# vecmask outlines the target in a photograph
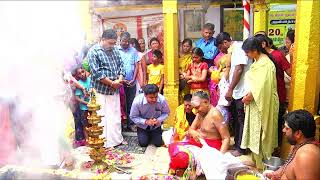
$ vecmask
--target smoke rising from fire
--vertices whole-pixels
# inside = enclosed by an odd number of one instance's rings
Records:
[[[28,165],[37,162],[41,165],[47,165],[59,163],[59,155],[61,148],[61,141],[67,120],[71,117],[70,110],[60,101],[58,101],[56,97],[66,92],[66,85],[62,78],[62,73],[66,66],[70,66],[74,61],[74,54],[79,51],[84,44],[84,33],[81,26],[81,21],[79,11],[79,2],[75,1],[0,1],[0,21],[1,25],[0,36],[0,95],[1,99],[15,99],[17,109],[11,120],[18,124],[23,125],[27,132],[23,131],[18,131],[14,132],[17,137],[23,137],[24,142],[30,149],[34,150],[32,158],[25,154],[19,156],[15,152],[12,158],[17,162],[24,162]],[[21,119],[21,115],[27,113],[32,114],[31,118]]]

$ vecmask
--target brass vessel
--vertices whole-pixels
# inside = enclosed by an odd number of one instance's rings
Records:
[[[100,136],[103,132],[103,126],[98,126],[101,121],[102,116],[97,114],[97,111],[100,110],[100,106],[96,101],[96,93],[94,89],[93,88],[90,92],[90,100],[88,104],[87,105],[89,113],[88,120],[89,125],[90,123],[90,127],[87,127],[86,129],[88,133],[88,140],[87,138],[88,145],[91,149],[89,153],[90,158],[94,161],[91,169],[94,171],[100,170],[99,171],[108,169],[108,165],[102,160],[105,156],[105,148],[103,147],[106,140],[105,138],[101,138]]]

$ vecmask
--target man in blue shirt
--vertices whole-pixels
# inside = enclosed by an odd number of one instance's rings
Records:
[[[215,45],[216,39],[213,37],[214,31],[215,33],[214,28],[215,28],[214,24],[210,23],[206,23],[203,27],[202,31],[202,35],[203,37],[196,42],[196,47],[201,48],[204,53],[204,57],[203,58],[204,60],[208,65],[210,68],[213,64],[213,61],[216,56],[219,52],[217,47]]]
[[[135,132],[136,130],[136,126],[135,128],[134,124],[129,117],[132,103],[134,99],[136,92],[136,79],[138,67],[138,53],[136,49],[132,47],[129,46],[130,34],[127,32],[122,32],[120,36],[120,44],[119,49],[120,55],[124,65],[124,68],[126,75],[124,79],[124,87],[126,103],[126,113],[128,118],[127,121],[127,128]]]
[[[158,147],[163,145],[162,136],[162,131],[161,127],[162,123],[166,120],[170,112],[169,107],[165,98],[163,95],[159,94],[159,88],[154,84],[148,84],[143,88],[144,94],[140,94],[135,98],[131,108],[130,117],[137,126],[137,130],[138,140],[140,146],[144,147],[148,146],[150,142]]]

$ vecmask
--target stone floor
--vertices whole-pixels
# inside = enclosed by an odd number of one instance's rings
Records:
[[[123,132],[124,137],[129,140],[129,145],[125,146],[119,146],[118,149],[126,149],[130,151],[136,158],[136,163],[131,167],[121,167],[129,174],[123,173],[112,173],[112,179],[134,179],[139,177],[143,175],[154,174],[166,174],[168,170],[170,158],[169,159],[168,149],[164,147],[155,147],[154,145],[150,145],[146,148],[142,148],[138,145],[136,133],[132,132]],[[83,173],[77,170],[72,170],[75,172],[67,172],[61,171],[61,174],[69,173],[68,177],[77,178],[81,177],[84,178],[89,177],[92,175],[87,173]],[[241,161],[252,161],[250,155],[240,156]],[[203,176],[202,176],[196,179],[207,179]],[[233,138],[231,144],[233,146]],[[12,169],[17,168],[16,166]],[[24,171],[24,169],[20,171]],[[32,171],[32,169],[29,170]],[[46,170],[41,170],[44,171]]]
[[[144,162],[142,163],[138,166],[133,169],[132,170],[132,174],[135,175],[139,174],[160,173],[166,173],[169,167],[169,163],[170,161],[168,152],[167,148],[163,147],[156,147],[153,145],[149,145],[143,154],[137,153],[140,156],[144,158]],[[246,154],[248,155],[243,155],[239,157],[241,161],[251,164],[253,163],[251,156],[251,154]],[[124,137],[128,136],[135,137],[137,136],[135,132],[123,132]],[[234,140],[232,136],[230,147],[234,145]],[[206,179],[205,176],[201,176],[196,179]],[[151,167],[149,166],[153,167],[155,168],[149,168]]]

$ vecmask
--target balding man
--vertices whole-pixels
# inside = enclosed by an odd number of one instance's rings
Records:
[[[205,92],[199,91],[194,93],[191,102],[193,107],[196,109],[197,113],[195,118],[191,126],[188,131],[187,135],[190,138],[185,142],[180,143],[180,142],[170,144],[168,149],[170,157],[170,163],[169,165],[170,169],[170,173],[178,175],[180,170],[184,171],[188,167],[189,163],[189,155],[185,151],[180,149],[179,146],[190,145],[201,147],[204,145],[200,143],[200,139],[203,139],[209,146],[218,150],[223,153],[227,152],[230,142],[230,136],[227,125],[224,121],[222,115],[219,110],[214,107],[210,104],[209,95]]]

